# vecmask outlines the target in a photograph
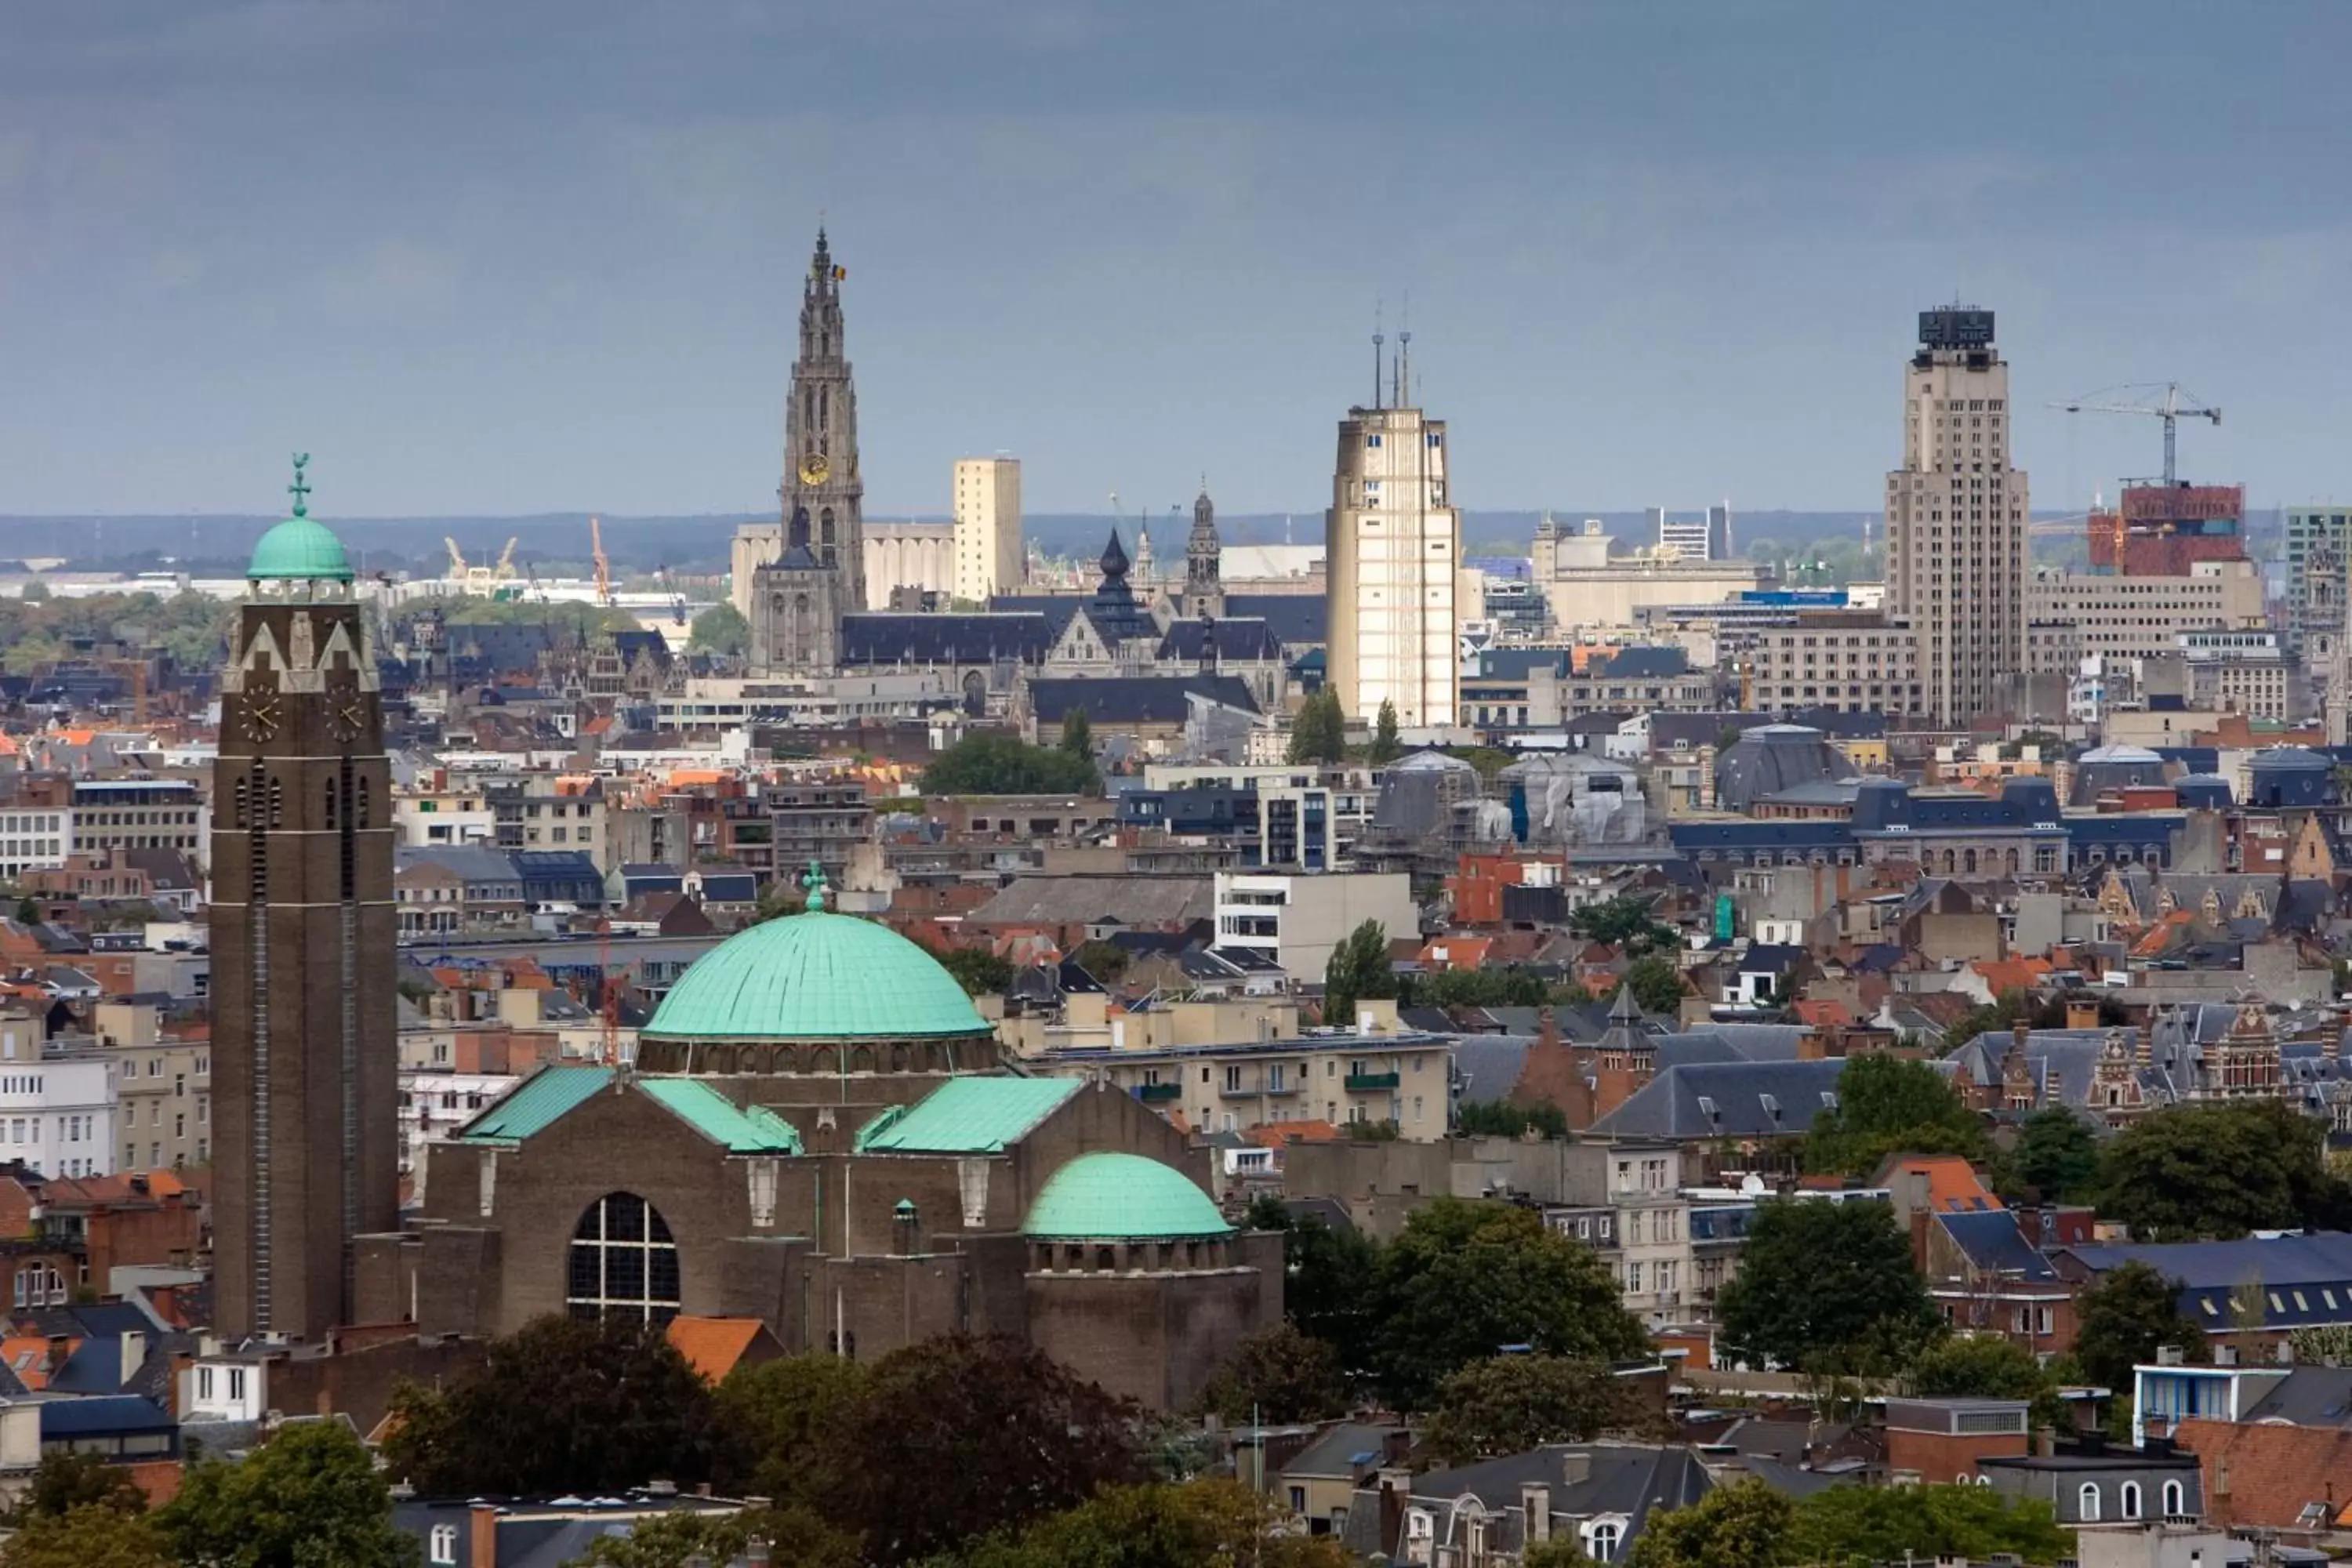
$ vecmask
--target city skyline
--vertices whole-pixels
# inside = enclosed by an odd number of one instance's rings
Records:
[[[2155,467],[2155,422],[2057,414],[2042,406],[2114,383],[2178,379],[2231,414],[2182,437],[2183,473],[2249,485],[2255,509],[2332,493],[2331,436],[2343,410],[2326,355],[2342,228],[2309,200],[2348,151],[2326,76],[2352,26],[2334,7],[2281,5],[2245,15],[1981,7],[1958,40],[1945,22],[1841,5],[1719,7],[1700,20],[1613,9],[1496,8],[1454,33],[1412,11],[1372,8],[1335,35],[1307,6],[1229,26],[1074,5],[1003,20],[924,7],[877,19],[744,5],[696,26],[541,9],[281,5],[118,8],[0,24],[0,223],[26,239],[0,262],[0,321],[18,372],[0,397],[0,513],[257,512],[287,448],[332,453],[338,515],[717,514],[772,507],[799,272],[821,211],[848,271],[874,514],[945,513],[954,457],[1013,452],[1037,515],[1188,498],[1203,468],[1223,511],[1312,513],[1332,420],[1367,395],[1375,300],[1393,342],[1410,301],[1419,399],[1458,433],[1470,512],[1574,506],[1866,510],[1901,442],[1890,392],[1917,311],[1958,296],[1998,311],[2018,383],[2017,451],[2047,512]],[[1920,114],[1922,77],[1975,43],[1983,115]],[[1359,83],[1393,81],[1406,107],[1366,122]],[[1434,216],[1402,226],[1361,221],[1407,191]],[[2228,101],[2228,115],[2139,109]]]

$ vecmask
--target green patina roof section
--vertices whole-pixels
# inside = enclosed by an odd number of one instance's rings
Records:
[[[854,917],[814,910],[768,921],[730,938],[696,962],[672,987],[642,1033],[646,1037],[730,1040],[913,1039],[980,1035],[990,1031],[960,984],[922,949],[883,925]]]
[[[247,579],[320,579],[351,582],[355,577],[341,542],[332,531],[308,517],[297,516],[273,526],[257,542],[247,574]]]
[[[1066,1163],[1047,1181],[1021,1226],[1024,1236],[1043,1239],[1192,1239],[1230,1236],[1234,1230],[1204,1191],[1181,1173],[1153,1160],[1126,1152],[1100,1152],[1082,1155]]]
[[[801,1137],[791,1124],[764,1107],[739,1108],[707,1083],[690,1079],[648,1078],[636,1080],[636,1087],[671,1110],[704,1136],[726,1147],[730,1152],[746,1154],[801,1154],[803,1151]]]
[[[858,1152],[1000,1152],[1036,1126],[1083,1087],[1077,1079],[991,1078],[951,1079],[915,1104],[885,1112],[858,1131],[854,1146]]]
[[[606,1068],[549,1066],[523,1081],[503,1099],[481,1113],[455,1135],[457,1141],[474,1142],[516,1142],[536,1135],[610,1084],[614,1073]]]

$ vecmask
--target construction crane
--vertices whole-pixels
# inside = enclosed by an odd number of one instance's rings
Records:
[[[597,601],[600,605],[610,607],[614,602],[609,560],[602,545],[600,518],[592,515],[591,521],[592,550]]]
[[[510,582],[517,574],[512,560],[520,541],[510,536],[495,564],[469,563],[453,537],[445,536],[445,543],[449,556],[452,580],[469,589],[490,590],[499,584]]]
[[[682,626],[688,625],[685,599],[677,588],[673,574],[666,563],[657,564],[656,575],[670,598],[674,624]]]
[[[2207,419],[2217,427],[2221,420],[2221,408],[2201,405],[2177,383],[2131,384],[2106,388],[2073,400],[2048,405],[2072,414],[2084,412],[2155,416],[2163,422],[2163,468],[2161,483],[2168,489],[2177,484],[2176,443],[2177,421],[2183,417]],[[2134,400],[2103,401],[2112,394],[2141,394],[2156,395]]]

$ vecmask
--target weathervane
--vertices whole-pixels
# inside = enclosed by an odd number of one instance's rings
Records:
[[[307,497],[310,490],[304,475],[304,469],[310,458],[306,452],[291,455],[295,479],[287,490],[295,497],[290,515],[296,518],[307,517]]]

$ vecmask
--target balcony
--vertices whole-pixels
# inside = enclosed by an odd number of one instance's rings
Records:
[[[1175,1100],[1181,1097],[1182,1085],[1175,1083],[1148,1083],[1137,1087],[1134,1091],[1135,1097],[1147,1103],[1157,1103]]]
[[[1384,1073],[1349,1073],[1343,1081],[1346,1090],[1352,1094],[1395,1090],[1401,1085],[1401,1073],[1392,1071]]]

